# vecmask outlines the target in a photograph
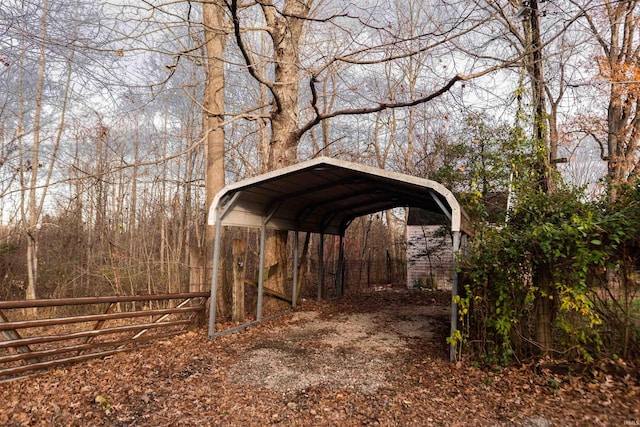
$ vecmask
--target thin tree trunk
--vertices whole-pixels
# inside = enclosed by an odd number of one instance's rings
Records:
[[[540,30],[538,0],[531,0],[529,4],[530,10],[529,20],[525,24],[525,30],[529,36],[530,48],[530,61],[528,68],[532,86],[534,117],[534,132],[533,136],[534,154],[538,158],[534,168],[537,188],[544,193],[548,193],[553,190],[550,185],[550,169],[548,141],[546,124],[547,118],[546,107],[545,84],[543,66],[542,44]],[[533,285],[538,288],[534,301],[536,321],[536,339],[542,355],[548,356],[553,347],[553,343],[551,331],[553,316],[553,308],[551,274],[551,265],[545,261],[534,266],[533,277]]]
[[[38,262],[37,257],[37,225],[39,217],[37,210],[37,194],[36,192],[39,168],[40,130],[40,123],[42,111],[43,90],[46,58],[45,49],[45,43],[47,35],[48,0],[44,0],[43,5],[43,11],[41,23],[41,35],[38,77],[36,93],[36,103],[34,115],[33,143],[31,160],[30,161],[30,180],[29,185],[27,231],[28,236],[27,259],[28,281],[26,296],[27,299],[35,299],[37,295]]]

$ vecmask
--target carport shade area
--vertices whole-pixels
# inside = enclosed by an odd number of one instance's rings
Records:
[[[437,182],[327,157],[320,157],[225,186],[215,197],[209,209],[209,224],[215,227],[209,326],[209,337],[215,337],[216,299],[220,253],[221,227],[234,226],[258,228],[260,232],[257,322],[262,320],[264,252],[267,229],[292,231],[297,232],[307,232],[340,236],[339,265],[344,266],[342,246],[343,238],[350,223],[361,216],[399,207],[412,207],[445,214],[450,220],[454,254],[460,250],[462,234],[469,234],[468,217],[450,191]],[[295,300],[299,263],[296,237],[293,264],[293,306],[297,305]],[[457,306],[452,302],[451,321],[452,331],[457,329]],[[452,279],[452,295],[457,295],[457,275],[455,267]],[[455,358],[455,348],[451,347],[451,358]]]

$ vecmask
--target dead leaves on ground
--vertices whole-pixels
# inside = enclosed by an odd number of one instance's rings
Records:
[[[448,316],[432,319],[436,333],[421,337],[405,337],[408,350],[395,353],[379,365],[387,381],[379,387],[369,390],[329,380],[300,388],[271,388],[239,381],[232,377],[234,369],[250,351],[277,341],[321,354],[344,354],[345,360],[334,358],[331,363],[343,363],[357,375],[359,367],[347,360],[352,350],[326,346],[302,333],[292,334],[291,328],[302,329],[315,318],[345,320],[349,313],[363,313],[402,304],[444,305],[447,298],[436,295],[384,291],[351,297],[339,302],[310,302],[299,309],[319,313],[305,322],[288,315],[239,333],[209,341],[204,330],[198,330],[157,343],[146,349],[48,371],[41,375],[0,385],[0,425],[142,426],[205,425],[243,426],[250,425],[525,425],[632,425],[640,423],[640,381],[636,364],[629,361],[606,361],[587,367],[541,361],[533,364],[499,369],[477,368],[465,363],[453,364],[446,360],[447,351],[444,339],[448,330]],[[295,336],[305,337],[306,341],[295,344]]]

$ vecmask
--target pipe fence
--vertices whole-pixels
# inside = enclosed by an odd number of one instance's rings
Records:
[[[152,341],[180,334],[202,322],[204,317],[209,292],[190,292],[166,294],[48,299],[13,301],[0,301],[0,382],[15,379],[45,369],[65,364],[84,361],[92,358],[103,357],[150,345]]]

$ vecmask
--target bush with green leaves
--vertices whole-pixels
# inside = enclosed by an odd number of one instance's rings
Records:
[[[539,354],[535,336],[536,314],[534,308],[536,298],[548,298],[551,302],[552,313],[551,320],[553,344],[551,356],[566,359],[590,360],[603,354],[639,355],[638,338],[638,314],[633,302],[640,297],[636,272],[640,238],[640,190],[637,186],[625,188],[615,203],[607,200],[585,202],[581,190],[562,189],[548,194],[534,190],[523,190],[509,215],[509,221],[502,227],[482,227],[474,240],[470,253],[462,262],[464,293],[459,302],[469,308],[462,323],[467,326],[462,336],[489,362],[504,364]],[[540,267],[548,269],[552,285],[542,293],[534,279],[534,272]]]

